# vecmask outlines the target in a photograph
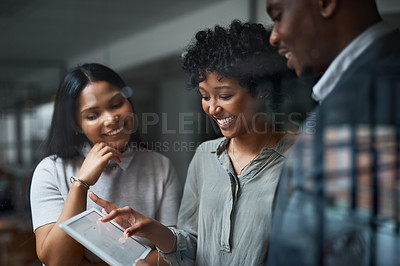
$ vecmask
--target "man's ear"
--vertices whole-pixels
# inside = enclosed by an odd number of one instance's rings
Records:
[[[339,0],[318,0],[320,11],[321,16],[324,18],[328,18],[332,16],[335,12],[339,4]]]

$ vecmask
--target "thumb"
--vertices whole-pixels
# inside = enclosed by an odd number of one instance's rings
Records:
[[[103,209],[102,207],[102,213],[106,216],[109,214],[104,207]]]

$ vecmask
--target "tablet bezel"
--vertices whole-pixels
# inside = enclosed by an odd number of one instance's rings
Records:
[[[100,258],[111,265],[120,266],[125,266],[120,263],[110,256],[106,251],[99,248],[91,241],[83,236],[69,225],[74,222],[94,212],[103,217],[105,216],[101,212],[94,208],[91,208],[59,224],[59,227],[77,241]],[[143,259],[151,252],[152,248],[148,246],[137,241],[135,238],[131,237],[133,240],[146,249],[137,259]],[[113,221],[110,221],[111,224],[118,229],[123,233],[125,229],[124,229],[119,225]],[[131,265],[132,265],[136,262],[134,260]]]

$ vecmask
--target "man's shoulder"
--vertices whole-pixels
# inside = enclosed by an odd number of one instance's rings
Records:
[[[400,73],[400,31],[396,30],[378,40],[359,58],[360,62],[355,62],[343,76],[331,94],[324,101],[322,105],[322,109],[328,108],[339,105],[346,111],[354,110],[356,114],[358,111],[365,112],[364,107],[371,109],[369,104],[379,104],[380,107],[387,108],[382,101],[382,95],[389,95],[393,94],[393,97],[398,97],[398,93],[394,93],[399,89]]]
[[[383,69],[394,69],[400,65],[400,61],[398,60],[400,57],[400,29],[396,29],[391,32],[383,36],[379,39],[374,42],[366,51],[364,55],[366,57],[371,57],[371,60],[368,60],[365,64],[361,64],[358,72],[369,71],[375,72],[379,74],[383,73]]]

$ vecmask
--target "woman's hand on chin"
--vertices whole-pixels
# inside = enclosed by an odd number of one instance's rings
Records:
[[[84,161],[77,175],[77,177],[84,181],[90,185],[94,185],[98,180],[106,165],[108,164],[109,160],[113,160],[117,162],[117,163],[121,162],[120,158],[122,157],[122,153],[110,146],[102,142],[95,144],[91,149]]]

